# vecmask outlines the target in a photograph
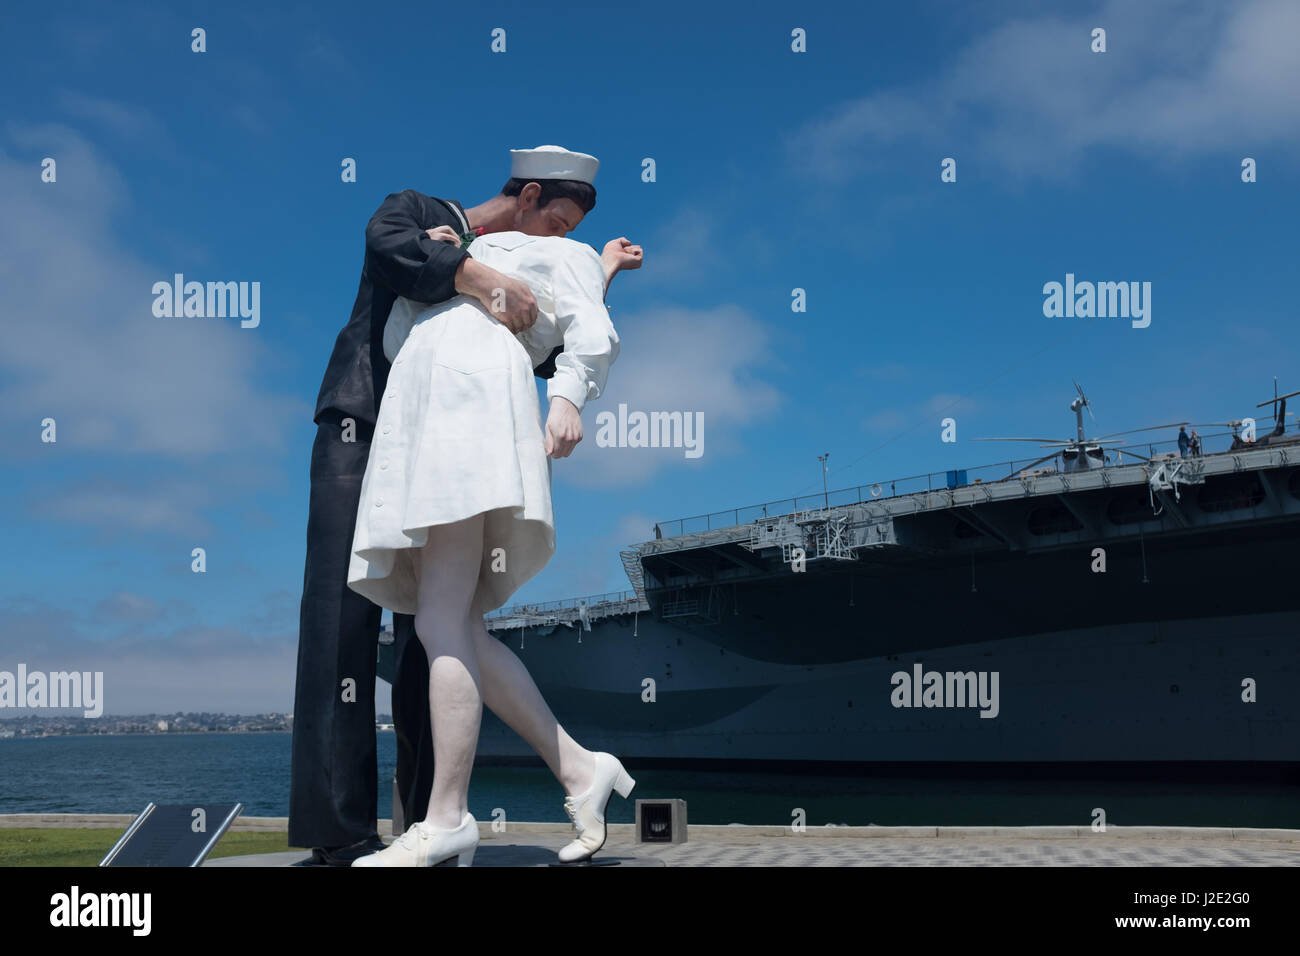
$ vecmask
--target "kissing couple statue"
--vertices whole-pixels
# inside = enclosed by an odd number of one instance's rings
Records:
[[[369,222],[361,286],[351,320],[339,335],[318,399],[295,705],[289,843],[312,848],[315,865],[393,866],[470,865],[479,842],[478,824],[467,809],[468,787],[484,704],[531,745],[559,780],[577,837],[558,852],[561,863],[587,862],[606,842],[605,809],[613,791],[627,798],[635,782],[614,755],[584,749],[560,726],[520,659],[485,629],[482,614],[502,606],[556,551],[550,486],[552,459],[568,457],[583,436],[581,410],[603,392],[620,343],[603,300],[616,273],[641,266],[643,250],[620,236],[597,251],[566,236],[595,205],[596,157],[553,146],[511,151],[511,176],[499,194],[471,209],[410,190],[390,195]],[[398,665],[393,687],[399,787],[409,828],[386,847],[375,832],[376,782],[373,689],[380,608],[393,610]],[[350,676],[371,694],[369,712],[338,700],[340,681]],[[542,421],[534,375],[547,378],[548,413]]]

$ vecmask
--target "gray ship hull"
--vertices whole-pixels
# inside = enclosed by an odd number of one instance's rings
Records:
[[[1199,460],[1195,484],[1153,488],[1142,467],[1108,468],[1100,474],[1051,477],[912,496],[650,542],[638,551],[645,599],[638,614],[607,611],[584,630],[577,621],[539,624],[536,617],[499,621],[493,632],[519,654],[564,727],[585,746],[643,760],[728,762],[1088,764],[1277,764],[1300,767],[1300,589],[1295,582],[1295,543],[1300,532],[1300,473],[1283,450],[1260,450]],[[485,760],[522,758],[531,751],[491,714],[485,716],[478,753]],[[825,535],[826,517],[846,520],[839,561]],[[822,558],[797,571],[790,560],[797,545]]]
[[[963,762],[1300,761],[1300,709],[1295,691],[1300,670],[1300,612],[1281,612],[1072,629],[817,665],[772,663],[747,657],[644,615],[633,620],[604,620],[585,633],[564,626],[501,635],[525,663],[562,725],[585,746],[629,757],[670,761]],[[989,706],[894,706],[903,693],[895,674],[913,674],[918,663],[924,672],[998,672],[996,717]],[[523,740],[486,711],[477,752],[482,759],[535,757]],[[1259,702],[1243,702],[1242,679],[1255,676]],[[643,680],[655,679],[655,701],[643,700]],[[956,704],[956,694],[929,701]]]

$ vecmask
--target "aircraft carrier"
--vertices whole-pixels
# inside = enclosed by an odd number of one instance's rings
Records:
[[[1253,420],[1238,420],[1190,450],[1084,434],[1082,389],[1070,406],[1078,421],[1073,439],[1004,439],[1047,442],[1045,458],[900,479],[658,524],[653,537],[621,553],[631,586],[626,592],[503,609],[487,617],[489,630],[521,656],[564,728],[585,745],[648,765],[774,768],[781,765],[1152,764],[1231,773],[1263,768],[1295,780],[1300,757],[1300,588],[1291,574],[1300,522],[1300,433],[1285,431],[1285,397],[1272,434],[1255,437]],[[524,741],[485,709],[478,756],[485,763],[537,762]]]

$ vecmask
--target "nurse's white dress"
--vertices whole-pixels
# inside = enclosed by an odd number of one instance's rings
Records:
[[[603,392],[609,368],[618,355],[619,340],[603,302],[605,275],[599,256],[591,246],[562,237],[533,237],[514,231],[482,235],[468,247],[473,259],[529,284],[539,305],[535,326],[516,337],[476,300],[462,295],[433,306],[398,298],[387,320],[383,345],[392,367],[377,419],[361,491],[348,578],[349,587],[379,605],[400,613],[415,614],[418,585],[417,549],[426,545],[429,527],[485,513],[485,543],[475,603],[479,614],[502,606],[519,587],[544,567],[556,549],[549,469],[533,369],[563,344],[546,395],[567,397],[579,410]]]

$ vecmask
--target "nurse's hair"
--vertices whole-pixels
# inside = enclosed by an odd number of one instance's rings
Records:
[[[596,191],[593,185],[582,181],[517,178],[511,177],[502,188],[501,194],[507,196],[518,196],[529,182],[536,182],[541,188],[538,201],[538,209],[546,207],[552,200],[560,198],[570,199],[585,213],[589,213],[596,203]]]

